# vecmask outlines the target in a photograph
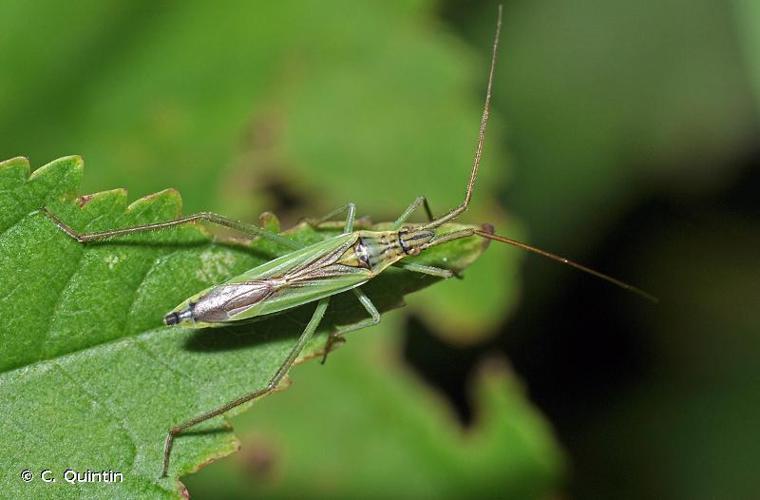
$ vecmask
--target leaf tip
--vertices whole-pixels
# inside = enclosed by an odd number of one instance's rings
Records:
[[[201,460],[191,465],[185,470],[179,473],[179,477],[196,473],[207,466],[219,460],[239,452],[241,448],[241,441],[232,431],[227,422],[225,422],[228,428],[229,437],[224,447],[217,449],[217,451],[206,454]],[[184,483],[178,482],[183,487],[184,487]]]
[[[0,169],[16,167],[26,168],[28,171],[30,163],[28,158],[23,156],[18,156],[6,160],[0,161]]]
[[[31,170],[29,160],[25,157],[20,156],[1,161],[0,162],[0,173],[5,177],[11,177],[15,179],[15,182],[23,183],[29,178]]]
[[[281,225],[278,217],[274,213],[267,211],[260,213],[259,220],[259,225],[264,229],[271,232],[279,233],[281,229]]]
[[[62,186],[61,192],[73,198],[76,190],[80,184],[83,177],[84,161],[81,156],[75,155],[58,158],[33,171],[27,179],[31,182],[41,182],[44,184],[58,184]]]
[[[127,207],[127,211],[130,212],[143,209],[150,205],[156,204],[160,204],[168,208],[173,214],[176,217],[180,215],[182,211],[182,198],[180,192],[173,188],[168,188],[158,192],[149,194],[138,199],[133,202]]]

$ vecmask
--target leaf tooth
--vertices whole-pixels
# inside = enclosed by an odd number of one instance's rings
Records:
[[[30,174],[30,164],[28,158],[21,156],[16,157],[12,158],[6,160],[0,161],[0,171],[14,169],[18,169],[22,174],[21,179],[27,179]]]
[[[84,161],[82,157],[77,155],[72,155],[55,159],[32,172],[28,179],[31,181],[49,175],[53,172],[60,169],[70,171],[66,173],[73,173],[77,174],[78,180],[81,180],[84,166]]]
[[[29,189],[39,197],[42,206],[55,199],[64,199],[69,200],[75,197],[83,178],[84,162],[80,156],[66,156],[54,160],[33,171],[28,178]]]
[[[259,226],[268,231],[277,233],[281,232],[281,226],[279,218],[273,213],[268,211],[260,213],[259,220]]]
[[[170,210],[175,218],[180,216],[182,212],[182,198],[179,192],[173,188],[168,188],[161,191],[149,194],[137,199],[127,206],[126,211],[129,213],[143,210],[153,205],[160,204],[164,206],[167,210]]]
[[[82,211],[93,213],[100,212],[105,209],[108,213],[118,216],[122,214],[126,211],[128,194],[126,189],[122,188],[101,191],[86,195],[87,199],[85,203],[80,203],[79,205]]]
[[[110,202],[111,204],[126,206],[127,192],[125,188],[115,188],[115,189],[100,191],[93,193],[82,195],[76,198],[80,209],[89,209],[88,205],[93,203],[96,205]]]

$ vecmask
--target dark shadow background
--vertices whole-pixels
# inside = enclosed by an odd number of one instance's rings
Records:
[[[693,92],[693,86],[711,85],[708,78],[679,81],[680,89],[663,90],[664,75],[646,71],[689,60],[707,74],[713,62],[705,52],[708,38],[738,50],[739,34],[730,25],[731,17],[744,15],[729,4],[665,2],[658,13],[651,1],[635,6],[602,6],[596,1],[561,5],[559,2],[506,2],[505,11],[530,22],[551,24],[545,32],[534,32],[535,44],[563,52],[566,42],[555,30],[590,30],[608,32],[599,37],[584,31],[579,36],[584,42],[566,41],[577,48],[577,60],[552,69],[535,88],[556,90],[576,85],[570,65],[583,65],[593,52],[604,53],[596,61],[599,80],[635,81],[647,89],[608,97],[600,90],[599,99],[622,114],[639,105],[628,132],[610,141],[612,148],[631,153],[613,160],[569,148],[550,150],[557,141],[547,135],[545,145],[535,144],[520,125],[525,107],[539,108],[556,97],[517,87],[509,103],[496,103],[512,125],[509,136],[517,174],[504,203],[527,221],[537,242],[613,275],[633,282],[661,297],[657,307],[592,278],[531,256],[526,262],[521,306],[492,343],[464,350],[452,349],[434,338],[421,322],[410,319],[404,354],[428,381],[442,388],[454,400],[464,423],[470,418],[464,381],[477,361],[494,350],[505,353],[529,388],[530,397],[550,419],[570,458],[569,496],[575,498],[754,498],[760,485],[754,457],[760,456],[759,398],[760,320],[756,307],[760,300],[760,148],[758,123],[745,79],[722,83],[742,90],[728,99],[705,92],[705,99],[722,103],[740,99],[739,111],[722,123],[707,115],[672,117],[681,127],[672,144],[653,144],[649,136],[635,137],[648,123],[655,127],[659,108],[647,99],[662,91],[672,100]],[[621,202],[598,196],[591,211],[569,207],[570,228],[537,225],[550,210],[564,211],[563,203],[586,203],[570,194],[561,198],[521,196],[521,177],[530,185],[537,167],[549,176],[585,160],[629,171],[629,188],[638,193]],[[626,58],[638,52],[634,44],[652,44],[652,24],[659,22],[671,29],[668,44],[686,43],[688,24],[702,36],[702,45],[673,57],[673,47],[653,45],[636,67],[626,67]],[[440,11],[456,30],[472,34],[472,26],[483,21],[483,9],[464,2],[446,2]],[[554,56],[519,45],[528,41],[509,31],[517,21],[506,21],[504,59],[508,67],[525,52],[553,61]],[[606,128],[617,120],[591,111],[587,117],[575,116],[565,122],[569,129],[550,132],[576,135],[573,125]],[[741,124],[736,135],[727,134],[720,149],[689,141],[712,133],[710,126]],[[537,21],[530,9],[546,14],[575,11],[576,19]],[[609,33],[616,25],[641,23],[639,32],[627,40],[628,33]],[[566,90],[580,100],[593,100],[593,90]],[[596,37],[614,41],[608,48],[592,46]],[[709,31],[711,21],[725,29],[720,37]],[[583,107],[568,103],[557,114]],[[532,103],[518,102],[519,97],[535,99]],[[650,176],[650,172],[669,172],[664,176]],[[694,152],[712,150],[702,158]],[[736,54],[720,56],[730,61]]]

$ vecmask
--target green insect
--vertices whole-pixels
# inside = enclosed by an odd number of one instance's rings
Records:
[[[310,320],[294,346],[266,385],[225,404],[170,428],[165,439],[161,477],[167,476],[174,438],[187,429],[270,392],[276,388],[315,332],[327,309],[331,296],[346,292],[353,293],[366,310],[370,318],[350,326],[337,328],[329,336],[325,351],[326,356],[332,344],[345,333],[380,323],[380,313],[360,287],[395,264],[407,270],[444,278],[454,276],[450,270],[404,262],[405,257],[417,255],[429,248],[456,239],[477,236],[506,243],[569,265],[654,300],[652,296],[637,288],[574,262],[521,242],[493,234],[488,225],[482,229],[470,228],[439,234],[438,230],[444,223],[454,220],[468,208],[478,172],[489,113],[493,79],[501,20],[500,6],[492,51],[487,89],[476,149],[464,200],[460,205],[439,217],[434,217],[424,195],[416,198],[387,231],[354,230],[355,206],[352,202],[312,223],[318,225],[341,213],[347,213],[343,233],[305,247],[279,235],[217,214],[204,212],[170,221],[85,234],[78,233],[46,209],[42,209],[64,232],[81,243],[104,240],[140,232],[160,230],[187,223],[203,221],[225,226],[249,235],[265,238],[289,249],[288,253],[186,299],[163,318],[166,325],[181,325],[194,328],[223,326],[280,312],[312,302],[318,302]],[[429,221],[421,224],[406,224],[407,219],[420,207],[424,208]]]

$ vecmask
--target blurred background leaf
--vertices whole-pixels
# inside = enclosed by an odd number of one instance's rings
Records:
[[[751,497],[758,487],[751,458],[760,453],[760,433],[755,431],[759,324],[756,270],[760,145],[758,141],[758,9],[752,0],[506,1],[493,121],[475,205],[466,220],[494,222],[499,230],[578,259],[662,296],[656,309],[580,274],[531,258],[494,246],[465,276],[410,298],[412,306],[398,323],[390,352],[451,404],[465,429],[473,423],[467,383],[493,352],[506,354],[532,400],[550,420],[567,455],[569,471],[564,482],[559,461],[545,460],[548,472],[531,492],[561,491],[569,497],[669,498]],[[274,210],[287,225],[352,201],[376,220],[393,219],[417,194],[429,195],[434,211],[442,212],[460,199],[472,150],[496,8],[495,1],[400,1],[365,4],[297,2],[257,5],[230,2],[221,8],[198,2],[81,2],[66,6],[50,2],[3,2],[0,18],[0,158],[26,154],[37,164],[70,153],[84,154],[88,163],[87,190],[127,186],[135,197],[172,186],[183,190],[187,210],[213,209],[253,221],[262,209]],[[263,483],[257,496],[278,496],[277,477],[297,478],[289,463],[306,477],[309,445],[292,460],[284,447],[267,480],[232,461],[218,489],[246,477]],[[250,449],[260,449],[256,426],[279,421],[284,435],[301,436],[309,420],[276,419],[278,400],[289,398],[289,391],[270,399],[272,416],[252,424]],[[360,356],[366,348],[356,339],[337,352],[324,371],[338,358]],[[338,376],[336,392],[354,393]],[[336,482],[336,491],[353,492],[348,482]],[[326,444],[312,452],[326,458],[331,448]]]
[[[750,72],[750,76],[754,90],[756,99],[760,104],[760,27],[757,22],[760,17],[760,4],[751,0],[734,0],[734,12],[737,28],[739,40],[744,58]]]

